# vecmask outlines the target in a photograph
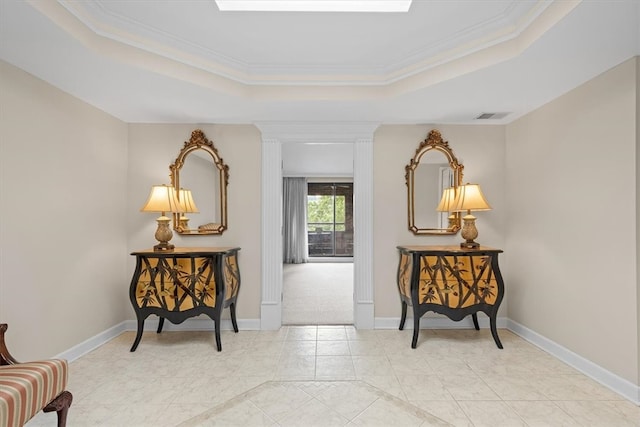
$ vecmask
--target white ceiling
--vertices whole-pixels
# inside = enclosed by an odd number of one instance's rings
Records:
[[[339,121],[356,121],[390,123],[478,123],[475,117],[484,112],[510,112],[504,119],[481,121],[485,123],[507,123],[633,56],[640,54],[640,0],[543,1],[505,0],[414,0],[409,13],[321,13],[219,12],[213,0],[0,0],[0,58],[127,122],[224,123]]]

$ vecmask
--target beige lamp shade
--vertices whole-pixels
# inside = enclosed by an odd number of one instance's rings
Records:
[[[164,215],[165,212],[180,212],[180,205],[176,195],[175,189],[172,186],[164,185],[154,185],[147,201],[141,209],[142,212],[160,212]]]
[[[486,200],[478,184],[467,184],[458,187],[456,197],[451,210],[454,211],[477,211],[490,210],[492,209]]]
[[[180,212],[185,213],[199,213],[198,209],[193,198],[191,190],[185,189],[179,189],[179,201],[181,208]]]
[[[448,212],[453,211],[452,207],[453,208],[455,200],[455,188],[450,187],[443,190],[442,197],[435,211],[442,212]]]
[[[165,212],[179,212],[180,207],[174,186],[162,185],[154,185],[147,201],[141,209],[142,212],[160,212],[161,216],[156,219],[158,227],[155,233],[155,237],[160,243],[154,246],[154,251],[173,251],[174,245],[169,243],[173,234],[169,226],[170,218],[165,216]]]

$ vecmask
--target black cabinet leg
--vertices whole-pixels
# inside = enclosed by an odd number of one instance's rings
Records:
[[[163,327],[165,319],[162,317],[160,317],[158,326],[157,331],[158,334],[162,332]]]
[[[215,321],[215,336],[217,348],[217,350],[219,353],[222,349],[221,343],[220,328],[221,315],[220,310],[216,312],[214,316],[215,318],[214,323]]]
[[[415,312],[414,314],[414,326],[412,344],[411,346],[414,350],[416,348],[417,344],[418,337],[420,329],[420,316],[418,316]]]
[[[407,312],[407,303],[403,301],[401,302],[402,310],[401,319],[400,321],[399,330],[403,330],[405,324]]]
[[[238,328],[237,324],[236,315],[235,302],[230,305],[230,315],[232,323],[233,328],[235,333],[238,333]]]
[[[133,344],[130,350],[130,352],[134,352],[136,349],[141,339],[143,331],[144,325],[144,320],[146,320],[139,315],[137,317],[137,333]]]
[[[496,322],[496,313],[493,313],[490,317],[490,327],[492,335],[496,344],[499,349],[503,349],[503,346],[498,336]]]
[[[477,313],[473,313],[472,316],[473,323],[476,330],[480,330],[479,324],[478,321]]]

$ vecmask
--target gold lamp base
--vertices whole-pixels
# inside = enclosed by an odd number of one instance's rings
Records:
[[[160,243],[156,245],[155,244],[153,248],[155,252],[168,252],[173,251],[175,247],[173,244],[165,243]]]
[[[475,249],[479,248],[480,244],[474,241],[468,241],[460,243],[460,247],[464,249]]]
[[[157,218],[158,227],[155,233],[155,238],[160,242],[153,247],[154,251],[159,252],[165,252],[172,251],[175,247],[174,245],[169,243],[173,235],[173,234],[169,226],[170,220],[171,219],[163,215]]]
[[[474,249],[479,248],[480,244],[473,240],[478,237],[478,232],[475,223],[476,218],[469,213],[463,217],[463,226],[461,232],[461,236],[466,240],[460,244],[460,248],[470,249]]]

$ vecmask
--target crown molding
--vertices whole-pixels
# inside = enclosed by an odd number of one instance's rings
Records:
[[[582,0],[539,2],[515,24],[467,43],[437,53],[442,46],[435,44],[417,52],[401,64],[396,64],[376,71],[339,67],[326,68],[294,66],[287,70],[272,67],[267,74],[264,69],[207,51],[200,55],[189,53],[156,41],[152,38],[132,34],[97,19],[82,6],[83,2],[27,0],[29,4],[89,49],[117,61],[145,69],[206,88],[241,97],[259,99],[332,99],[385,98],[424,88],[495,64],[519,55],[574,9]],[[478,29],[468,28],[455,36],[461,38]],[[496,20],[508,22],[509,10]],[[147,27],[146,32],[155,30]],[[159,34],[166,38],[170,35]],[[199,46],[191,44],[197,50]]]

